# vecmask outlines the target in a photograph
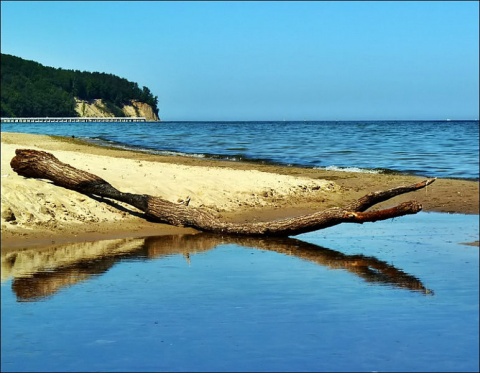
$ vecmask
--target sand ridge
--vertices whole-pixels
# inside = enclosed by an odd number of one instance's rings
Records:
[[[139,211],[128,205],[107,200],[93,199],[79,193],[56,186],[49,181],[24,178],[16,174],[11,168],[9,163],[18,148],[28,148],[52,152],[60,161],[101,177],[123,192],[154,195],[178,203],[190,197],[189,206],[214,209],[225,219],[241,221],[274,219],[307,213],[334,206],[339,206],[372,191],[419,181],[424,179],[416,176],[362,174],[245,163],[195,159],[188,157],[167,157],[93,146],[74,139],[38,135],[1,132],[1,177],[2,247],[29,245],[35,242],[84,239],[87,234],[97,237],[103,234],[111,237],[156,234],[172,230],[176,232],[188,229],[147,222]],[[396,203],[411,199],[420,200],[426,210],[449,212],[478,213],[478,182],[471,181],[442,179],[437,181],[426,189],[395,198]]]
[[[254,170],[244,170],[165,163],[125,158],[112,158],[108,156],[67,150],[56,150],[52,152],[60,161],[101,177],[123,192],[154,195],[178,203],[189,198],[191,207],[205,207],[221,212],[235,211],[266,206],[274,206],[282,201],[300,199],[320,199],[338,191],[340,187],[331,181],[284,175]],[[1,185],[2,233],[48,229],[53,230],[61,230],[69,226],[72,230],[77,225],[115,223],[132,219],[132,212],[140,214],[135,208],[119,202],[114,205],[90,198],[80,193],[56,186],[49,181],[24,178],[16,174],[8,164],[15,154],[15,149],[27,147],[4,142],[2,144]],[[40,146],[31,143],[28,148],[39,150],[45,150]],[[9,134],[2,134],[2,139]]]

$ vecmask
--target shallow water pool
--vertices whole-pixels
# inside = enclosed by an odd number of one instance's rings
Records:
[[[113,240],[22,250],[2,255],[1,371],[333,371],[479,371],[479,248],[462,244],[479,239],[478,216],[426,213],[416,215],[362,225],[345,224],[289,239],[232,238],[205,234]]]

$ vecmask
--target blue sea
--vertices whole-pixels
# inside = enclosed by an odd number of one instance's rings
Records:
[[[246,161],[363,172],[398,172],[423,176],[479,180],[479,121],[386,121],[312,122],[308,121],[252,122],[157,122],[135,123],[38,123],[2,124],[2,131],[48,134],[81,138],[98,144],[140,150],[158,154],[183,155],[240,161]]]
[[[479,247],[464,244],[479,240],[479,215],[423,213],[362,225],[345,224],[284,239],[236,237],[207,234],[129,238],[19,249],[1,254],[1,372],[88,372],[95,371],[148,372],[306,371],[315,372],[479,372]],[[202,122],[34,124],[2,124],[2,131],[72,136],[103,145],[140,150],[153,153],[289,165],[367,172],[396,172],[434,177],[479,180],[479,121],[386,122]]]

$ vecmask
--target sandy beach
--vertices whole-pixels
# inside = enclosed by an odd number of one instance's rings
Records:
[[[335,206],[341,206],[372,191],[413,183],[426,178],[394,174],[377,174],[357,173],[246,163],[210,160],[190,157],[164,156],[94,146],[75,139],[38,135],[1,132],[1,197],[2,251],[19,248],[81,241],[196,232],[190,228],[175,227],[146,221],[140,212],[127,205],[109,201],[95,200],[79,193],[52,185],[49,181],[24,178],[16,174],[9,165],[17,149],[36,149],[50,152],[63,162],[101,177],[123,192],[156,195],[173,202],[180,202],[189,196],[190,206],[214,208],[225,219],[235,221],[260,221],[304,214]],[[444,179],[437,179],[432,185],[423,190],[397,197],[377,207],[387,207],[413,198],[423,204],[424,211],[472,214],[479,214],[479,183],[475,181]]]

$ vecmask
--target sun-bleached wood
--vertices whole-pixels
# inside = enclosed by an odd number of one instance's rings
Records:
[[[25,177],[50,180],[56,185],[88,195],[112,199],[129,204],[144,212],[147,219],[172,225],[190,227],[203,231],[237,235],[266,236],[292,236],[333,226],[342,223],[363,223],[389,219],[409,214],[415,214],[422,210],[422,205],[415,201],[409,201],[390,208],[376,211],[365,211],[370,207],[399,195],[422,189],[435,181],[435,179],[428,179],[415,184],[397,187],[382,191],[372,192],[344,207],[335,207],[305,215],[263,222],[234,223],[222,220],[215,212],[206,208],[196,208],[183,204],[174,203],[158,197],[142,194],[123,193],[98,176],[78,169],[60,161],[51,153],[29,149],[17,149],[15,154],[10,163],[12,169],[18,174]]]

